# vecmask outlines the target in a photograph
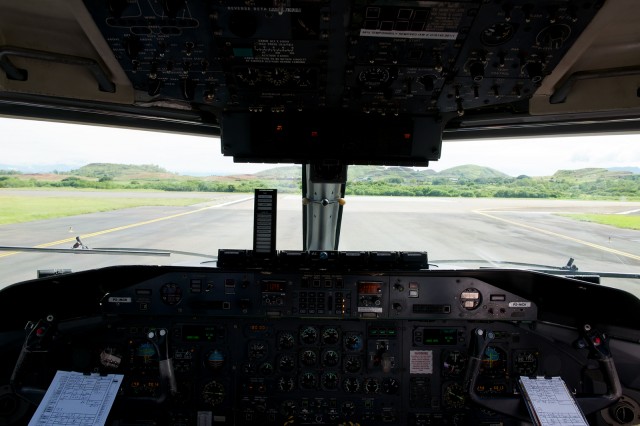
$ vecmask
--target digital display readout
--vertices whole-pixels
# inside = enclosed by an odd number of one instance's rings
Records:
[[[211,342],[224,339],[224,330],[213,326],[195,325],[183,325],[182,328],[182,336],[184,340],[189,341],[207,341]]]
[[[422,334],[422,343],[426,345],[445,345],[456,344],[457,333],[457,329],[424,328],[419,330]]]
[[[382,282],[366,282],[362,281],[358,283],[358,293],[360,294],[377,295],[382,293]]]
[[[261,282],[261,291],[264,292],[281,292],[279,293],[285,292],[286,281],[263,280]]]

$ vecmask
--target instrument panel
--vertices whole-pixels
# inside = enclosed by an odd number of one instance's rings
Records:
[[[52,278],[52,287],[70,279],[66,285],[93,289],[86,303],[51,314],[33,327],[26,346],[31,348],[14,369],[15,389],[25,399],[40,400],[56,370],[125,375],[109,417],[110,425],[290,425],[294,424],[345,425],[518,424],[529,419],[517,386],[519,376],[561,376],[576,395],[596,395],[596,404],[586,403],[587,413],[603,425],[617,413],[634,416],[635,393],[625,394],[624,407],[602,398],[608,387],[606,375],[584,341],[584,334],[572,327],[560,327],[542,321],[538,303],[491,279],[491,275],[446,271],[299,271],[170,267],[147,267],[98,270]],[[97,286],[87,285],[87,279],[96,280]],[[478,347],[478,335],[487,337]],[[504,271],[496,277],[518,273]],[[16,351],[25,342],[16,341]],[[75,309],[87,309],[81,316]]]

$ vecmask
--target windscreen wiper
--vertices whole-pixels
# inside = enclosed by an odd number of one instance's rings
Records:
[[[589,271],[579,270],[573,263],[574,259],[570,258],[569,262],[563,266],[557,266],[522,262],[508,261],[499,261],[480,259],[432,260],[429,261],[429,268],[437,268],[441,265],[446,264],[472,264],[485,263],[492,266],[480,266],[481,269],[494,268],[511,266],[523,267],[528,271],[573,277],[578,277],[581,279],[588,277],[620,278],[621,279],[640,279],[640,273],[628,273],[600,271]]]
[[[129,248],[72,248],[68,249],[64,248],[44,248],[34,247],[12,246],[0,246],[0,251],[11,252],[32,252],[53,253],[76,254],[92,254],[115,255],[153,256],[159,256],[168,257],[173,254],[200,257],[204,257],[210,259],[216,259],[216,256],[208,254],[174,250],[147,249]]]

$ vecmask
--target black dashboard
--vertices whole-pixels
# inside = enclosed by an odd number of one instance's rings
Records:
[[[0,424],[20,424],[28,420],[57,370],[107,374],[118,373],[125,375],[109,417],[109,425],[194,425],[309,424],[332,425],[528,424],[530,420],[517,384],[519,376],[561,376],[575,395],[591,424],[636,424],[640,415],[638,385],[640,377],[637,361],[640,332],[635,314],[640,306],[639,299],[620,291],[576,279],[518,270],[462,270],[456,271],[355,269],[317,265],[313,268],[238,268],[122,266],[49,277],[4,288],[0,298],[4,318],[1,332],[3,381]],[[13,306],[11,316],[6,309],[17,300],[28,301],[21,306]],[[601,302],[615,298],[616,308]]]

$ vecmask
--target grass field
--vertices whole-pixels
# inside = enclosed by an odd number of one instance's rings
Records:
[[[68,197],[33,197],[9,195],[0,195],[0,225],[5,224],[25,222],[98,212],[143,206],[185,206],[207,201],[207,199],[193,198],[118,198]]]
[[[563,214],[563,216],[582,221],[591,222],[629,229],[640,230],[640,216],[637,215],[633,216],[629,215],[607,214]]]

